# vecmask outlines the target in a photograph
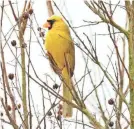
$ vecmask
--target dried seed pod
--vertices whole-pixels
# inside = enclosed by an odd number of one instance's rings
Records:
[[[110,121],[109,124],[110,127],[113,127],[114,123],[115,122]]]
[[[12,46],[16,46],[16,40],[12,40],[11,43]]]
[[[52,114],[52,112],[50,111],[46,114],[49,116],[53,115]]]
[[[12,73],[11,72],[8,76],[9,79],[12,80],[14,79],[14,74]]]
[[[33,14],[33,9],[29,9],[29,11],[28,11],[30,15]]]
[[[108,100],[108,104],[111,105],[115,104],[114,103],[114,100],[112,98]]]
[[[38,27],[37,30],[40,31],[41,31],[41,27]]]
[[[40,37],[44,37],[44,32],[40,32],[39,35]]]
[[[24,14],[23,12],[23,17],[24,19],[28,19],[29,17],[29,13],[25,12]]]
[[[53,89],[57,89],[59,87],[58,84],[54,84],[53,87]]]

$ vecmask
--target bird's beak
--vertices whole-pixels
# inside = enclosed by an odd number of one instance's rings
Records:
[[[51,28],[51,24],[49,22],[45,22],[47,23],[43,24],[43,27],[46,28]]]

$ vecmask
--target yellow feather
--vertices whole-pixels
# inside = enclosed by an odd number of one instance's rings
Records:
[[[55,22],[52,27],[47,33],[45,39],[45,47],[51,57],[49,57],[49,59],[52,65],[54,65],[53,68],[56,73],[61,75],[63,80],[63,97],[67,99],[71,102],[72,102],[72,96],[70,92],[70,90],[72,86],[72,82],[71,78],[73,74],[74,70],[75,60],[75,53],[74,46],[70,33],[69,28],[66,24],[62,19],[61,17],[57,16],[53,16],[48,19],[49,20],[55,20]],[[72,107],[70,106],[64,102],[63,105],[63,116],[65,117],[72,116]],[[56,71],[60,71],[61,72],[56,72]],[[54,61],[51,60],[53,59]],[[57,69],[59,70],[56,70]]]

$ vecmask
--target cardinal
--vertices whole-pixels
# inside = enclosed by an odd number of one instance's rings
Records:
[[[75,61],[75,50],[73,41],[71,37],[69,28],[68,26],[65,22],[62,17],[55,15],[54,15],[49,18],[48,18],[46,22],[43,26],[44,28],[48,28],[48,30],[45,36],[45,48],[47,51],[48,58],[51,66],[55,73],[61,78],[63,85],[63,98],[64,98],[70,102],[72,102],[73,96],[72,88],[73,86],[72,77],[74,73]],[[69,103],[63,102],[63,117],[72,117],[72,107]]]

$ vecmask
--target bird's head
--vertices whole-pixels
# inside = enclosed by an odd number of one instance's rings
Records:
[[[62,17],[55,15],[51,16],[50,18],[48,18],[46,22],[43,26],[44,28],[48,28],[50,30],[53,28],[62,29],[60,28],[65,28],[67,26],[65,22],[63,21]]]

